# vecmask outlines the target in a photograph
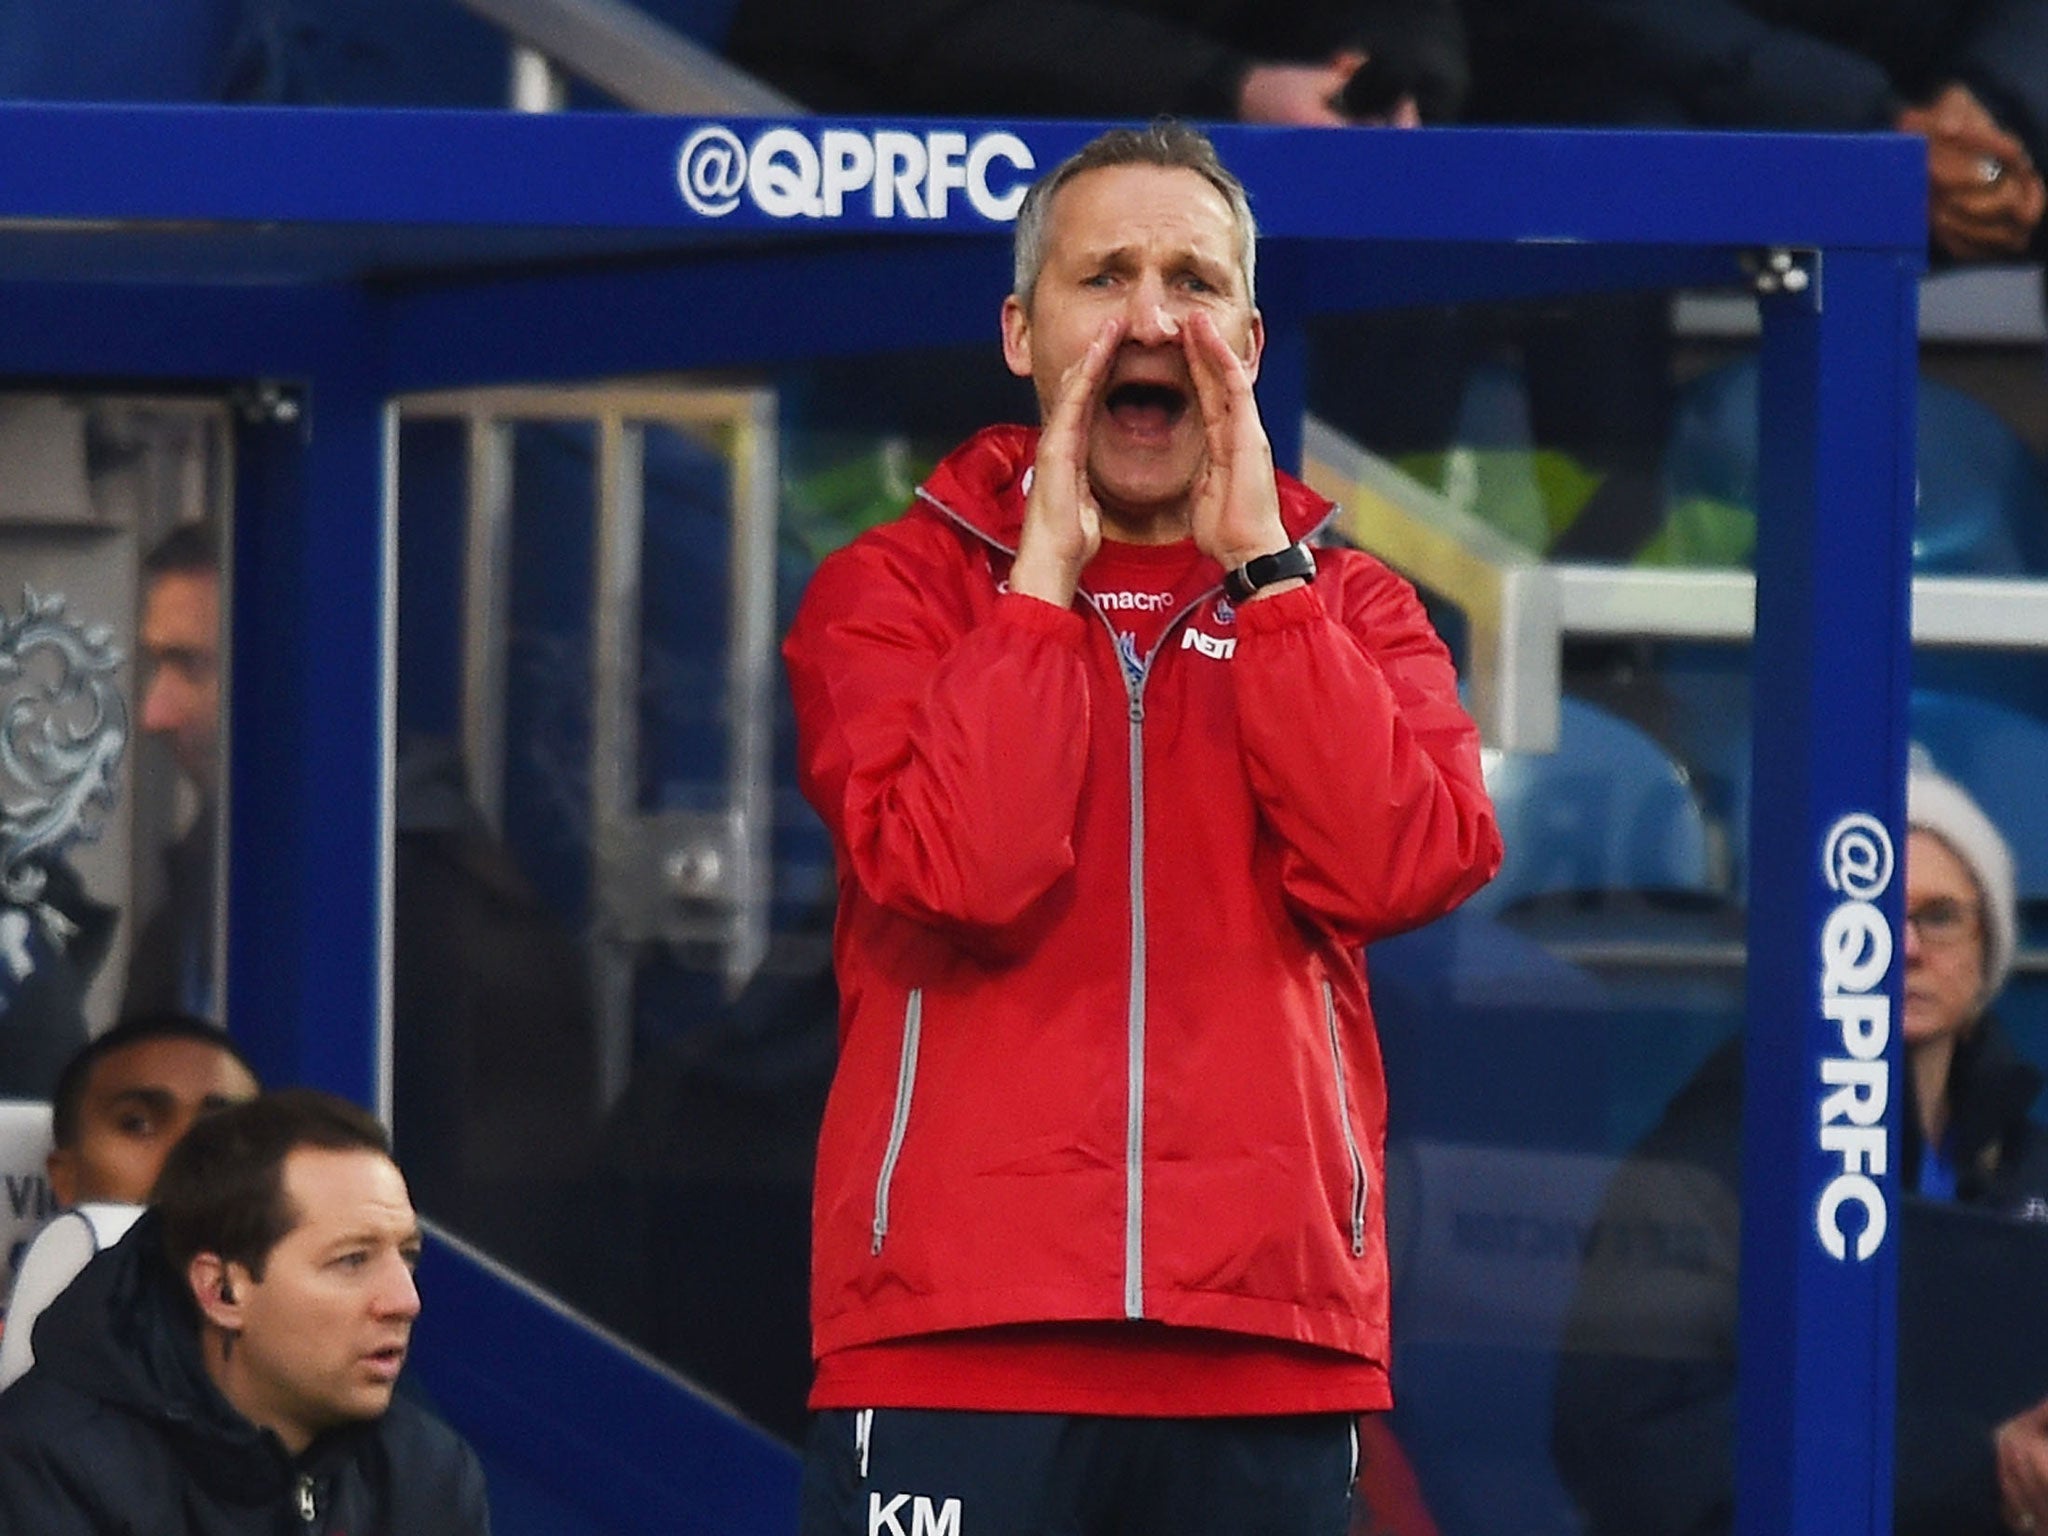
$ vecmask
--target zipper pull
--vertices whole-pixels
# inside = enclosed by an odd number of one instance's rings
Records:
[[[316,1519],[317,1512],[313,1478],[308,1474],[302,1474],[298,1480],[297,1487],[299,1514],[301,1521],[310,1527]]]

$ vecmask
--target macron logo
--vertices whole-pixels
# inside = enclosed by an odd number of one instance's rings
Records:
[[[1172,593],[1135,592],[1131,591],[1111,591],[1091,594],[1097,605],[1106,610],[1158,613],[1164,612],[1172,600]]]
[[[880,1493],[870,1492],[868,1536],[961,1536],[962,1505],[960,1498],[947,1498],[935,1510],[932,1499],[922,1495],[898,1494],[885,1503]],[[910,1524],[907,1529],[901,1517],[907,1504]]]
[[[1193,649],[1212,659],[1228,660],[1232,657],[1237,641],[1235,637],[1218,637],[1205,634],[1193,628],[1189,628],[1183,631],[1182,649]]]

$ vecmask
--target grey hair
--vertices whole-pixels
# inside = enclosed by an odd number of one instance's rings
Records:
[[[1248,302],[1255,303],[1256,224],[1244,184],[1222,164],[1209,138],[1198,129],[1174,119],[1161,118],[1143,128],[1115,128],[1098,136],[1031,185],[1014,223],[1013,294],[1029,309],[1045,258],[1048,216],[1055,195],[1073,179],[1091,170],[1130,165],[1145,165],[1192,170],[1222,194],[1231,212]]]

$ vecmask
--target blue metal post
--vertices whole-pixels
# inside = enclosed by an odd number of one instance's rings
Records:
[[[385,410],[382,395],[359,365],[339,361],[305,388],[287,386],[284,409],[258,404],[245,411],[237,432],[238,487],[234,524],[229,797],[228,1016],[267,1081],[317,1086],[377,1106],[387,987],[385,983],[390,669],[385,506]],[[366,309],[356,316],[359,337],[375,335]]]
[[[1299,314],[1268,315],[1266,339],[1257,388],[1260,410],[1276,465],[1295,474],[1300,470],[1306,394],[1307,340]]]
[[[1899,1117],[1908,1111],[1898,1040],[1903,777],[1908,686],[1917,262],[1900,254],[1837,249],[1822,258],[1805,290],[1766,299],[1761,391],[1762,441],[1754,679],[1754,800],[1745,1077],[1736,1529],[1744,1536],[1876,1535],[1890,1530]]]

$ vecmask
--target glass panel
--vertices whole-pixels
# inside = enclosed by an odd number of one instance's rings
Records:
[[[1674,1506],[1692,1483],[1726,1503],[1731,1479],[1699,1423],[1661,1446],[1652,1407],[1728,1420],[1734,1349],[1734,1105],[1699,1133],[1726,1187],[1678,1173],[1638,1199],[1630,1162],[1681,1087],[1738,1037],[1742,1004],[1740,838],[1733,795],[1710,781],[1715,766],[1746,779],[1746,654],[1597,632],[1537,637],[1561,673],[1555,741],[1491,752],[1488,771],[1509,852],[1499,879],[1445,923],[1373,947],[1371,980],[1389,1076],[1388,1218],[1395,1287],[1395,1409],[1387,1423],[1437,1527],[1447,1533],[1555,1532],[1687,1528]],[[1647,565],[1741,566],[1753,547],[1753,512],[1742,506],[1699,519],[1707,534],[1678,539],[1659,470],[1677,401],[1661,293],[1346,322],[1319,336],[1310,403],[1442,500],[1417,500],[1500,540],[1508,559],[1573,561],[1596,578]],[[1465,675],[1499,689],[1532,681],[1473,649],[1513,623],[1473,600],[1474,624],[1451,622]],[[1367,1477],[1367,1503],[1391,1526],[1390,1486]],[[1636,1508],[1610,1508],[1616,1487],[1641,1495]],[[1661,1400],[1640,1377],[1663,1372]]]
[[[530,422],[491,443],[503,451],[513,492],[504,526],[520,563],[481,572],[510,621],[498,630],[505,738],[475,787],[464,755],[465,597],[471,548],[472,426],[462,416],[409,419],[401,432],[400,729],[396,773],[393,1109],[397,1148],[420,1210],[518,1264],[541,1263],[589,1143],[598,1108],[592,1068],[598,1041],[588,962],[588,610],[595,432],[584,423]]]
[[[1744,912],[1750,798],[1748,592],[1726,585],[1755,555],[1757,470],[1754,308],[1738,296],[1658,295],[1334,322],[1316,335],[1309,405],[1402,473],[1388,479],[1312,433],[1355,536],[1412,563],[1454,641],[1476,710],[1496,737],[1542,735],[1551,684],[1529,649],[1558,662],[1556,738],[1490,752],[1488,771],[1509,847],[1501,878],[1445,923],[1373,947],[1370,962],[1392,1101],[1386,1194],[1395,1289],[1395,1407],[1357,1528],[1402,1529],[1404,1473],[1444,1534],[1728,1530],[1732,1519]],[[1913,736],[2013,840],[2021,918],[2016,979],[1996,1005],[2015,1064],[1964,988],[1956,1069],[1945,1081],[1952,1137],[1945,1158],[1922,1167],[1916,1101],[1901,1091],[1889,1116],[1907,1189],[2033,1219],[2048,1213],[2025,1109],[2047,1060],[2036,885],[2048,868],[2048,823],[2031,788],[2048,756],[2048,684],[2038,620],[1995,613],[1998,588],[1930,588],[1916,606],[1950,643],[1916,652]],[[1917,576],[1997,578],[2039,611],[2048,492],[2040,451],[2038,349],[1929,347],[1920,386]],[[1973,1438],[2048,1389],[2046,1379],[1996,1410],[1998,1363],[1950,1348],[1939,1383],[1924,1374],[1957,1324],[1985,1306],[1982,1257],[1947,1259],[1921,1215],[1903,1218],[1902,1402],[1966,1407]],[[1990,1491],[1983,1467],[1944,1485],[1923,1426],[1901,1420],[1900,1486],[1933,1490],[1922,1528],[1955,1528]],[[1540,557],[1560,582],[1557,629],[1416,536],[1432,528],[1496,571]],[[1905,946],[1907,1063],[1931,1061],[1934,952],[1921,928]],[[1927,898],[1919,840],[1909,843],[1908,909]],[[1991,1227],[1993,1253],[2038,1239]],[[2012,1093],[2006,1118],[1985,1117],[1996,1092]]]
[[[1396,1409],[1370,1437],[1361,1523],[1422,1511],[1447,1535],[1611,1529],[1627,1496],[1667,1513],[1689,1499],[1726,1511],[1734,1338],[1734,1170],[1749,803],[1748,565],[1755,543],[1755,378],[1743,325],[1667,329],[1669,294],[1329,324],[1312,338],[1310,408],[1341,437],[1311,435],[1309,477],[1346,506],[1341,530],[1414,573],[1452,645],[1493,748],[1488,769],[1511,845],[1502,878],[1448,921],[1374,946],[1369,960],[1393,1103],[1385,1194],[1395,1290]],[[402,446],[397,1136],[423,1208],[788,1439],[803,1429],[810,1155],[835,1052],[831,851],[794,785],[790,705],[771,654],[819,557],[904,505],[935,459],[975,426],[1032,411],[989,350],[824,366],[785,375],[774,405],[752,390],[661,383],[467,394],[406,402]],[[1995,462],[1987,447],[1929,449],[1923,421],[1924,571],[2030,576],[2039,464],[2016,456],[1949,495],[1947,475]],[[2023,715],[2048,716],[2033,656],[1941,653],[1921,681],[1990,697]],[[1564,595],[1556,612],[1518,610],[1495,577],[1546,559]],[[1980,428],[2006,405],[1997,391],[1957,407]]]
[[[40,1097],[70,1049],[126,1011],[174,1006],[215,1017],[217,928],[211,810],[221,762],[220,613],[216,523],[226,498],[224,414],[209,402],[16,395],[0,396],[0,827],[4,825],[5,966],[0,968],[1,1092]]]
[[[787,707],[772,650],[804,567],[776,547],[773,398],[759,391],[628,385],[582,390],[513,391],[408,402],[401,437],[401,706],[395,1100],[398,1145],[421,1208],[781,1434],[797,1433],[808,1367],[804,1288],[810,1147],[832,1056],[835,998],[829,972],[829,854],[788,779]],[[432,749],[446,765],[442,804],[462,817],[460,843],[409,812],[410,765]],[[482,758],[486,771],[466,788],[461,768]]]
[[[225,507],[227,442],[224,413],[212,401],[0,394],[0,1100],[47,1100],[66,1062],[122,1013],[173,1007],[213,1015],[220,920],[212,814],[222,758],[220,586],[214,531]],[[0,1204],[0,1305],[27,1240],[60,1199],[142,1200],[156,1171],[146,1148],[110,1149],[111,1137],[95,1138],[64,1184],[46,1176],[49,1119],[10,1105],[3,1155],[6,1201]]]

